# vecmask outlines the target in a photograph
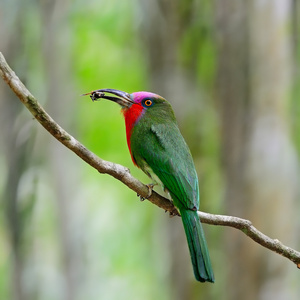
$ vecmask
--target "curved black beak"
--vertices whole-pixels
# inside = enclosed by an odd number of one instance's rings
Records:
[[[105,99],[113,101],[119,104],[123,107],[129,107],[135,102],[131,99],[131,95],[128,93],[121,91],[113,89],[100,89],[82,95],[80,96],[90,95],[90,99],[91,97],[92,101],[96,101],[101,99]],[[107,93],[112,94],[116,96],[106,95],[106,93]],[[117,96],[119,97],[114,97]]]

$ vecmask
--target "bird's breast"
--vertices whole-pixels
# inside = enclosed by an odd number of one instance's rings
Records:
[[[132,154],[131,145],[131,137],[134,126],[135,126],[142,116],[144,112],[143,113],[143,108],[142,106],[137,104],[133,104],[130,108],[126,108],[122,110],[123,115],[124,115],[126,130],[126,135],[127,143],[132,160],[135,165],[136,165],[136,162]]]

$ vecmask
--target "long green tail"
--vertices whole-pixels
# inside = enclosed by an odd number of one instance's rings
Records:
[[[214,282],[214,276],[211,264],[208,250],[202,226],[196,211],[191,210],[181,209],[180,211],[186,235],[193,267],[195,277],[198,281],[203,282],[207,281]]]

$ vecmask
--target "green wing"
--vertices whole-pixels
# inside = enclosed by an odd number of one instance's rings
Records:
[[[163,184],[169,190],[175,206],[179,209],[186,234],[195,276],[197,280],[202,282],[206,281],[215,282],[204,233],[196,211],[193,210],[199,210],[199,194],[197,174],[194,165],[189,149],[184,140],[175,122],[168,122],[165,124],[150,124],[144,123],[136,124],[139,130],[132,130],[131,147],[132,154],[137,164],[145,173],[149,175],[149,166]]]
[[[152,124],[150,128],[146,131],[140,130],[139,135],[134,138],[135,142],[131,144],[132,153],[139,167],[146,173],[148,173],[148,165],[170,193],[175,205],[180,209],[182,207],[189,209],[199,209],[199,192],[197,175],[190,151],[182,136],[176,123],[171,122],[167,124]]]

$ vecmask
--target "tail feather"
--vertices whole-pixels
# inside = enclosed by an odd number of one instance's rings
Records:
[[[210,282],[214,282],[214,276],[212,268],[208,250],[202,226],[196,211],[191,210],[181,209],[180,211],[186,235],[195,277],[198,281],[203,282],[207,281]]]

